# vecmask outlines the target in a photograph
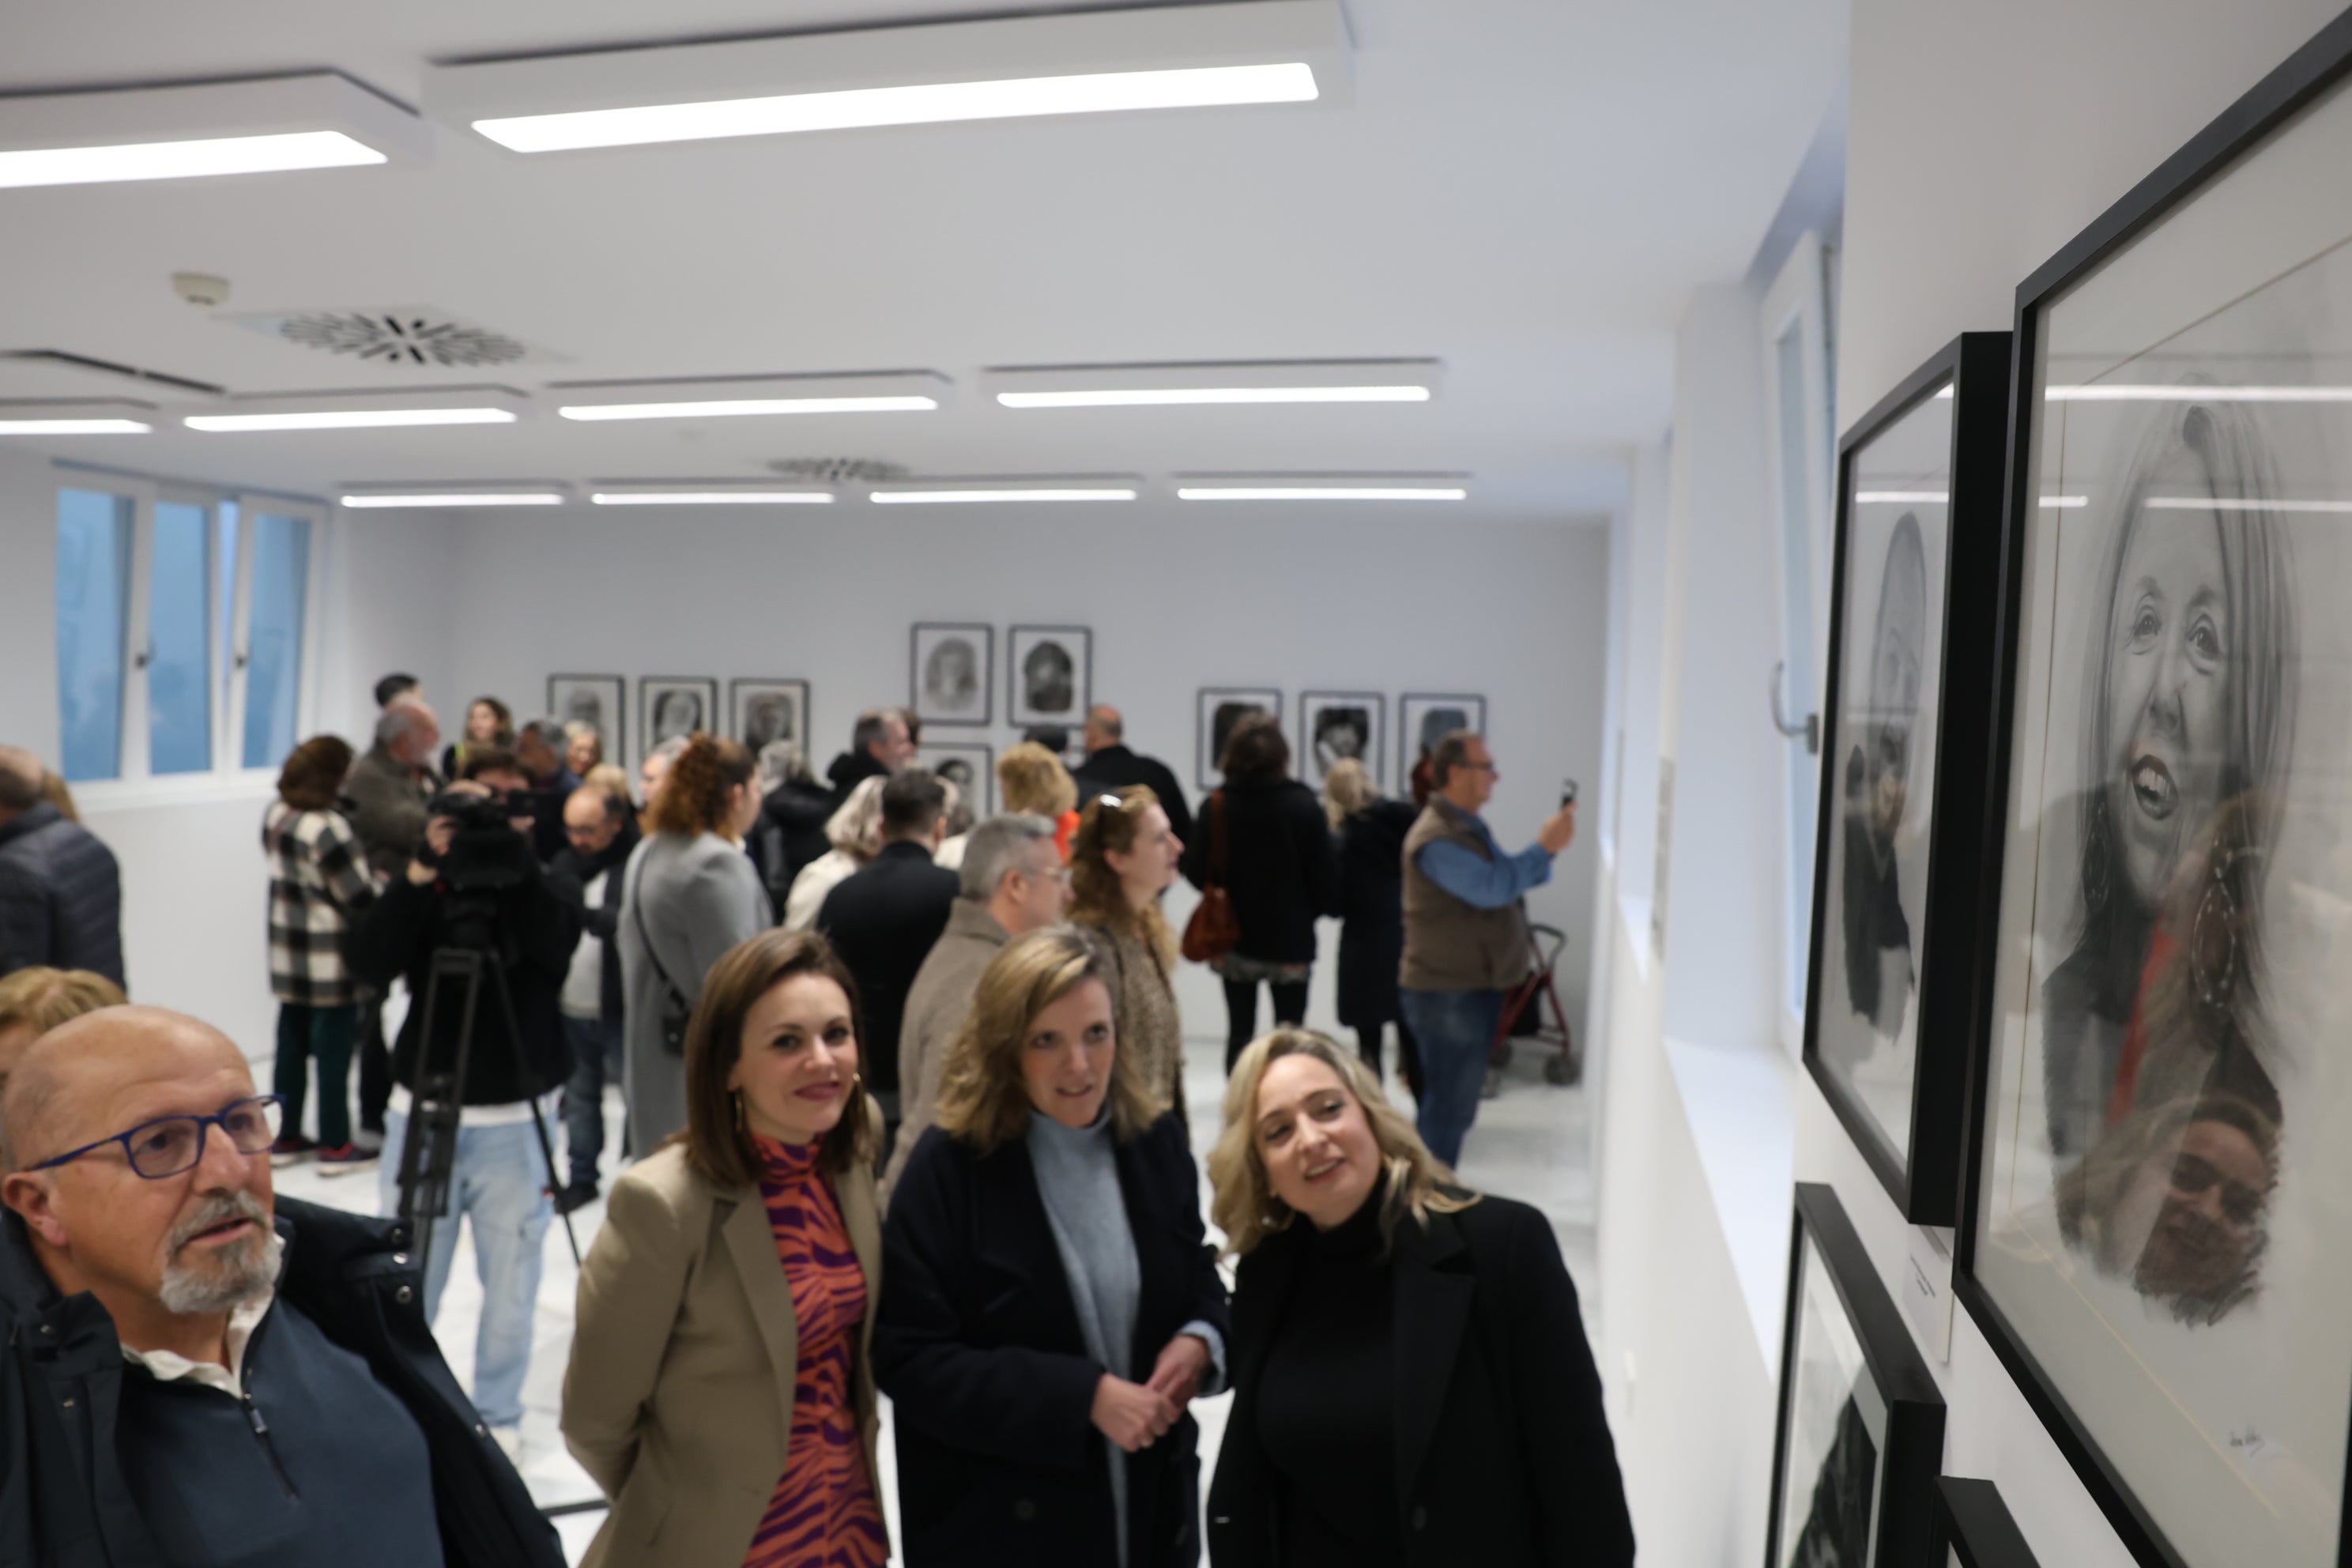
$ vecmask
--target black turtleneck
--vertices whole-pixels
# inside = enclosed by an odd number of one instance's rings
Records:
[[[1265,1452],[1282,1479],[1280,1533],[1284,1568],[1401,1568],[1405,1561],[1396,1523],[1393,1296],[1378,1220],[1387,1185],[1385,1174],[1356,1215],[1331,1231],[1321,1233],[1302,1218],[1294,1222],[1301,1252],[1291,1296],[1265,1359],[1255,1414]]]

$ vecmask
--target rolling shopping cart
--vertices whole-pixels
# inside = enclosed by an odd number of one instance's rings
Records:
[[[1532,968],[1529,975],[1507,993],[1491,1052],[1483,1099],[1495,1099],[1501,1091],[1503,1072],[1513,1059],[1516,1041],[1528,1038],[1549,1053],[1542,1064],[1547,1083],[1570,1086],[1581,1081],[1582,1063],[1555,984],[1555,968],[1567,939],[1563,931],[1545,924],[1530,924],[1528,931]]]

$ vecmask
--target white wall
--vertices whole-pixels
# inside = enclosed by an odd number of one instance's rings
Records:
[[[1004,715],[1003,628],[1019,622],[1091,626],[1095,698],[1121,707],[1130,744],[1176,768],[1194,805],[1195,691],[1204,685],[1278,686],[1295,747],[1298,694],[1307,689],[1381,690],[1391,698],[1384,771],[1394,773],[1394,696],[1409,690],[1484,692],[1503,780],[1488,816],[1507,842],[1526,842],[1571,775],[1590,803],[1599,795],[1609,536],[1599,523],[1464,523],[1449,518],[1181,508],[1062,514],[997,509],[714,516],[709,508],[473,514],[455,521],[449,658],[466,694],[497,691],[522,711],[541,705],[551,671],[591,672],[811,679],[815,766],[844,748],[858,710],[908,700],[909,624],[926,620],[983,620],[998,627],[992,726],[983,731],[929,730],[928,739],[982,739],[999,749],[1019,738]],[[1530,899],[1534,916],[1570,933],[1559,977],[1570,1020],[1582,1021],[1596,847],[1589,829],[1559,860],[1553,882]],[[1190,1033],[1222,1035],[1225,1012],[1213,975],[1187,965],[1179,993]],[[1328,1026],[1337,928],[1328,922],[1309,1019]]]

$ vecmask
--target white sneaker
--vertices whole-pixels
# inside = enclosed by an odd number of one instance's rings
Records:
[[[521,1427],[518,1425],[509,1426],[494,1426],[489,1428],[492,1436],[510,1462],[519,1466],[523,1456],[524,1441]]]

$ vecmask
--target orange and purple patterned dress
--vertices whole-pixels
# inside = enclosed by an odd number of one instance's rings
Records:
[[[829,1180],[815,1168],[818,1144],[796,1147],[759,1137],[762,1194],[791,1293],[797,1327],[797,1371],[786,1466],[751,1545],[744,1568],[882,1568],[887,1555],[882,1515],[866,1458],[853,1382],[854,1360],[868,1304],[866,1285]]]

